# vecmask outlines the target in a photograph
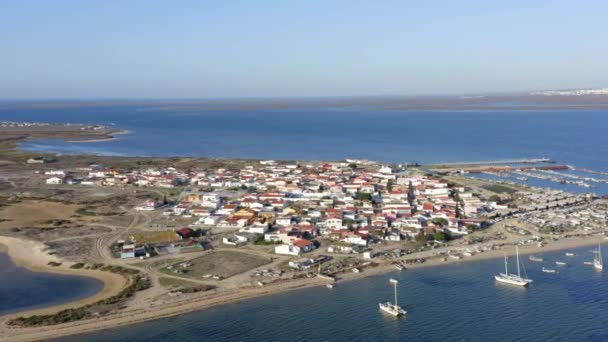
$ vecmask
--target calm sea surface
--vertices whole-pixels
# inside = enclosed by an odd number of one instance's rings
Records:
[[[399,162],[437,162],[491,160],[507,158],[546,157],[583,167],[608,170],[608,133],[608,111],[591,111],[433,112],[398,112],[363,110],[343,110],[227,111],[209,112],[159,111],[152,107],[123,106],[114,107],[49,109],[12,109],[0,106],[0,120],[21,120],[115,124],[117,128],[132,130],[133,134],[122,136],[118,140],[100,143],[77,144],[45,140],[23,144],[27,149],[68,153],[82,152],[123,155],[156,156],[195,156],[313,160],[341,160],[345,158],[365,158],[382,161]]]
[[[583,262],[593,258],[589,247],[576,249],[576,257],[567,257],[561,252],[543,254],[546,267],[558,268],[559,274],[541,273],[541,264],[528,262],[524,257],[527,274],[535,281],[528,289],[495,283],[493,276],[505,267],[502,259],[481,261],[407,271],[344,283],[330,290],[324,287],[300,290],[213,308],[203,311],[87,335],[62,338],[61,342],[84,341],[244,341],[505,341],[608,341],[608,273],[595,271],[592,266],[584,266]],[[408,311],[407,317],[399,319],[381,314],[377,303],[392,298],[392,289],[387,281],[391,276],[399,280],[399,301]],[[553,264],[555,260],[567,261],[571,266],[559,268]]]
[[[44,273],[32,272],[26,269],[15,266],[6,254],[0,253],[0,315],[13,312],[59,304],[88,297],[100,291],[103,287],[102,282],[92,278]]]

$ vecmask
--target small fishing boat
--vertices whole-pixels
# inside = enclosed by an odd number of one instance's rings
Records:
[[[571,257],[575,256],[575,253],[567,252],[566,251],[565,255]]]
[[[534,256],[530,256],[529,259],[530,261],[537,262],[542,262],[545,260],[542,258]]]
[[[557,273],[557,271],[553,269],[549,269],[544,267],[542,267],[542,272],[547,273]]]
[[[567,263],[565,262],[560,261],[556,261],[555,264],[559,266],[567,266]]]

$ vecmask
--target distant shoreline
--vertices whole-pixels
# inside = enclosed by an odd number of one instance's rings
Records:
[[[118,140],[120,139],[114,135],[123,135],[130,134],[133,132],[131,131],[126,130],[123,130],[119,131],[110,133],[110,136],[106,138],[85,139],[79,140],[63,140],[67,143],[93,143],[104,142]]]

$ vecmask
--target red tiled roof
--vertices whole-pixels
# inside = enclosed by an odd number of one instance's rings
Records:
[[[311,241],[303,239],[300,239],[293,242],[294,245],[300,248],[305,248],[307,246],[311,245],[312,243]]]

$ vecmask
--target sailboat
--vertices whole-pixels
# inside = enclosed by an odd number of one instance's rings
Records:
[[[407,313],[406,312],[403,308],[398,305],[397,298],[397,287],[398,281],[394,279],[390,279],[389,282],[394,285],[395,297],[395,301],[396,302],[392,303],[389,301],[385,303],[379,303],[379,308],[384,312],[389,314],[393,316],[399,316],[404,315]]]
[[[601,270],[603,269],[603,261],[601,251],[601,246],[598,242],[598,248],[597,253],[594,259],[593,264],[593,265],[596,269]]]
[[[517,275],[508,273],[508,261],[505,253],[505,273],[501,273],[497,275],[495,275],[495,279],[500,282],[520,286],[526,286],[533,282],[533,280],[521,277],[520,268],[519,254],[518,247],[516,247],[517,263]]]

